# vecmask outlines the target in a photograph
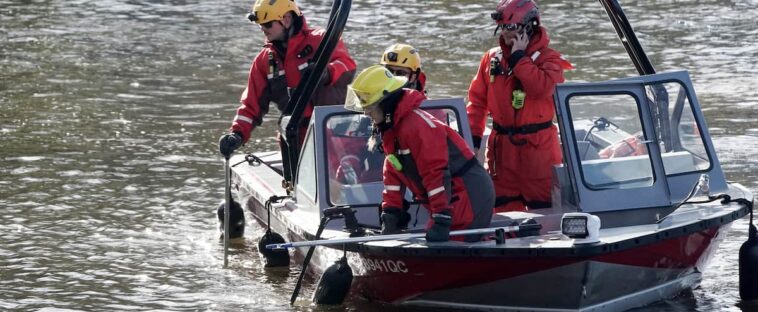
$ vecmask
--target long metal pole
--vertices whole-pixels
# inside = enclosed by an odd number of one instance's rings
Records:
[[[605,9],[608,16],[612,24],[616,31],[618,36],[640,75],[644,75],[655,74],[655,70],[652,64],[638,40],[634,31],[618,1],[619,0],[599,0]]]
[[[308,266],[312,256],[315,250],[315,246],[311,246],[308,251],[304,260],[301,271],[298,278],[297,282],[290,299],[290,305],[293,305],[297,298],[299,294],[302,284],[303,279],[307,271]],[[318,240],[324,229],[326,225],[331,219],[325,216],[321,220],[316,235],[316,239]]]
[[[227,268],[228,264],[228,256],[230,220],[231,191],[231,171],[229,163],[229,158],[225,158],[225,164],[224,168],[225,174],[225,195],[224,218],[224,268]]]
[[[426,233],[412,233],[408,234],[402,234],[382,235],[362,237],[335,239],[330,239],[298,242],[274,244],[265,245],[267,249],[279,249],[303,247],[332,245],[353,243],[357,243],[392,240],[405,240],[425,237]],[[539,225],[525,225],[523,226],[513,226],[486,228],[454,231],[450,232],[450,236],[456,236],[478,234],[484,234],[493,233],[496,231],[501,229],[505,232],[516,232],[522,229],[539,228]]]

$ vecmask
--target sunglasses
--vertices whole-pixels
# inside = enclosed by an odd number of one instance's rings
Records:
[[[524,26],[521,24],[516,23],[512,23],[510,24],[500,24],[499,27],[500,28],[503,30],[508,31],[515,31],[520,29]]]
[[[411,73],[411,71],[406,69],[395,69],[387,68],[387,70],[395,76],[399,76],[406,77],[410,75]]]
[[[247,16],[246,16],[249,21],[253,23],[257,22],[258,18],[256,14],[254,13],[248,13]],[[270,29],[275,21],[270,21],[268,22],[258,24],[263,28]]]
[[[277,21],[270,21],[265,23],[259,24],[262,28],[271,29],[269,28],[273,27],[273,23]]]

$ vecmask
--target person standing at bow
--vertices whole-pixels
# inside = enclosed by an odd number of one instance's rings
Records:
[[[563,71],[574,67],[558,52],[550,48],[547,30],[541,26],[539,10],[534,0],[501,0],[491,15],[497,25],[495,33],[499,32],[499,46],[488,51],[482,57],[478,71],[471,83],[468,94],[469,100],[467,107],[475,148],[479,149],[488,113],[492,118],[493,134],[489,136],[486,153],[487,167],[495,186],[496,196],[495,212],[512,211],[551,207],[551,182],[553,165],[560,164],[562,158],[558,140],[557,127],[551,123],[555,114],[553,96],[555,85],[564,81]]]
[[[457,132],[419,108],[426,96],[417,90],[403,88],[407,83],[407,78],[393,75],[388,69],[380,65],[374,65],[362,71],[348,88],[345,109],[361,112],[372,118],[374,124],[381,134],[383,151],[386,156],[383,174],[384,189],[381,218],[383,234],[397,233],[407,225],[410,216],[402,207],[406,186],[431,214],[431,220],[427,227],[426,239],[431,242],[448,241],[450,230],[481,228],[489,227],[494,200],[494,191],[490,177],[474,156],[473,152]],[[466,242],[481,240],[481,235],[472,235],[465,238]]]
[[[240,99],[241,104],[233,121],[229,133],[221,137],[219,144],[219,152],[228,158],[232,152],[250,139],[252,130],[261,124],[264,115],[268,113],[272,101],[280,111],[285,111],[290,94],[313,67],[315,53],[324,36],[324,29],[311,29],[300,10],[293,0],[257,0],[248,16],[249,21],[257,23],[265,37],[265,45],[253,61],[249,72],[247,86]],[[319,84],[303,115],[299,130],[301,145],[314,106],[323,105],[340,105],[344,103],[346,88],[355,74],[356,64],[341,39],[333,53]],[[279,137],[280,145],[284,144],[281,133]]]

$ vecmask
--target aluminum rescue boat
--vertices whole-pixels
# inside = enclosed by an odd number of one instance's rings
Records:
[[[564,163],[553,168],[553,207],[495,214],[490,228],[484,230],[490,238],[473,244],[461,242],[427,243],[422,237],[429,218],[427,211],[407,193],[412,218],[407,234],[390,237],[379,236],[383,153],[369,151],[365,145],[372,131],[369,118],[344,109],[340,106],[316,107],[298,157],[289,190],[283,188],[282,153],[278,150],[231,157],[231,191],[248,214],[273,233],[279,233],[284,239],[259,245],[264,255],[272,253],[264,247],[304,247],[277,250],[294,258],[285,264],[300,264],[304,258],[310,274],[321,275],[337,260],[350,274],[346,294],[389,304],[481,310],[557,311],[621,311],[671,297],[698,284],[709,261],[733,221],[751,213],[753,196],[744,186],[726,181],[688,72],[654,73],[616,1],[600,1],[605,7],[641,76],[601,82],[560,84],[554,92]],[[421,107],[442,118],[471,144],[471,137],[463,99],[427,100]],[[348,183],[334,175],[343,157],[357,157],[364,165],[353,169]]]

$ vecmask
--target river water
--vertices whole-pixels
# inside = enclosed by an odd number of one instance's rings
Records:
[[[244,18],[252,1],[204,0],[0,0],[0,271],[0,310],[150,310],[377,311],[388,308],[355,300],[334,308],[313,307],[308,299],[313,290],[312,280],[293,308],[287,303],[299,271],[265,271],[253,246],[262,231],[258,224],[247,227],[247,246],[234,250],[230,269],[223,269],[214,210],[223,193],[223,167],[215,142],[230,124],[250,63],[263,41],[260,30]],[[624,1],[625,10],[658,71],[689,69],[727,177],[758,193],[758,65],[758,1],[689,0],[683,1],[658,0],[654,1]],[[466,0],[366,0],[355,3],[343,38],[361,69],[377,61],[383,48],[394,42],[408,42],[421,49],[431,97],[464,96],[482,53],[496,43],[488,16],[496,1]],[[575,0],[542,2],[543,22],[550,30],[553,44],[577,67],[565,75],[568,81],[597,81],[636,74],[598,2]],[[701,287],[640,311],[740,311],[737,270],[737,250],[747,236],[747,219],[737,221],[705,273]],[[274,149],[272,113],[244,150]],[[312,24],[323,26],[331,1],[302,0],[301,6]]]

